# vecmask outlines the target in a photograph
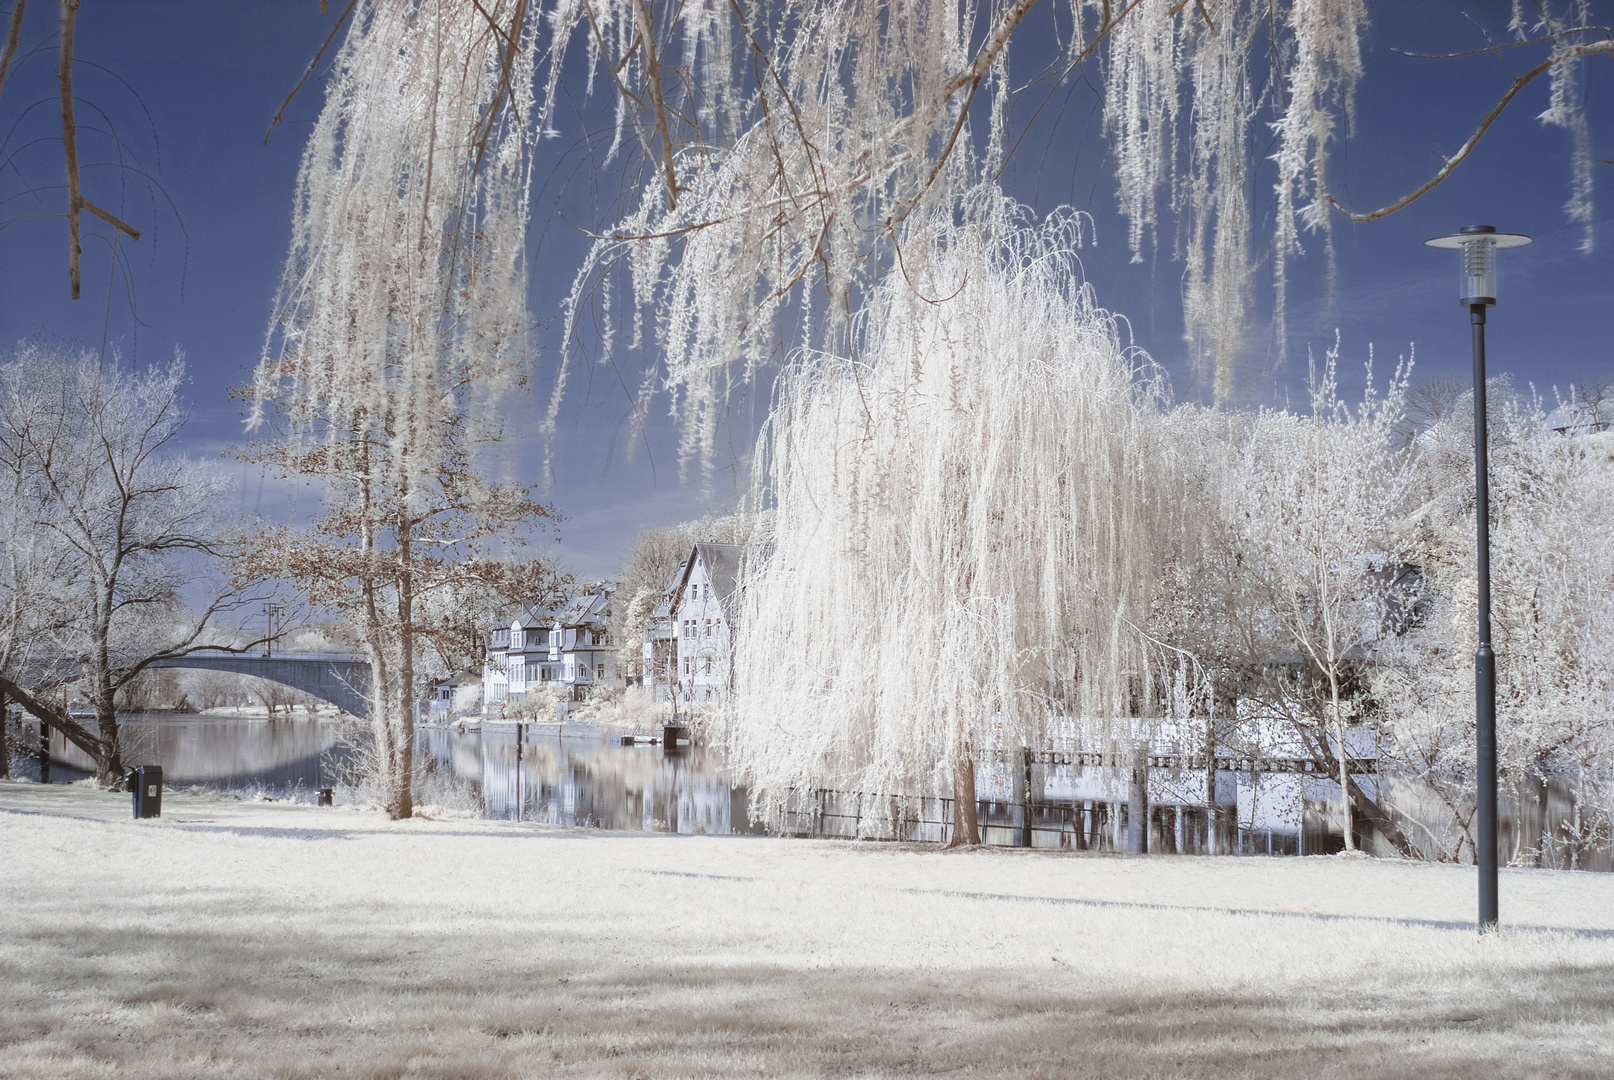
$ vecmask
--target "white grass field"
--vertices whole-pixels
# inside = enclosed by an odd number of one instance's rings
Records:
[[[844,842],[610,834],[466,820],[389,822],[372,812],[167,796],[160,821],[129,821],[128,796],[0,782],[4,1025],[0,1025],[0,1076],[23,1078],[430,1078],[978,1075],[996,1077],[1367,1078],[1614,1077],[1614,875],[1503,871],[1503,919],[1560,931],[1511,930],[1483,939],[1464,928],[1474,910],[1472,869],[1357,859],[1136,858],[999,850],[966,853]]]

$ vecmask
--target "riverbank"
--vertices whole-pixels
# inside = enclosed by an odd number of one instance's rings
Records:
[[[1357,859],[1134,858],[1002,849],[962,853],[893,845],[614,833],[479,820],[388,821],[377,812],[167,795],[161,820],[130,821],[128,798],[86,788],[0,783],[5,1024],[0,1029],[0,1077],[207,1077],[872,1076],[959,1071],[994,1076],[1127,1077],[1590,1077],[1614,1074],[1614,876],[1504,870],[1503,919],[1560,931],[1511,931],[1483,940],[1461,926],[1473,917],[1472,869]]]

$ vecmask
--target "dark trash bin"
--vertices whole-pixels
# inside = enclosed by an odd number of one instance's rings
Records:
[[[133,816],[137,819],[160,817],[163,780],[163,769],[158,765],[142,765],[132,770],[128,777],[133,799]]]
[[[333,806],[334,788],[319,788],[317,806]]]

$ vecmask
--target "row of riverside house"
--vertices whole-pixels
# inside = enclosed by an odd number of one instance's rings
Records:
[[[508,622],[493,629],[488,642],[482,677],[482,712],[489,717],[505,714],[529,695],[547,689],[555,691],[558,702],[584,702],[592,692],[620,684],[610,626],[615,587],[604,586],[579,595],[561,595],[549,604],[531,604]]]
[[[657,703],[672,703],[675,707],[707,705],[726,699],[732,686],[732,650],[741,545],[697,543],[667,584],[666,594],[644,626],[641,672],[620,671],[612,626],[616,587],[609,584],[578,594],[564,594],[526,605],[506,623],[500,622],[488,635],[482,673],[461,673],[438,683],[428,710],[432,720],[443,721],[477,715],[491,720],[529,714],[535,720],[551,701],[561,714],[599,692],[641,682]]]

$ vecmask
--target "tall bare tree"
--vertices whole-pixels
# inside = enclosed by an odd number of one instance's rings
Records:
[[[94,758],[98,780],[114,783],[123,773],[124,755],[115,708],[117,695],[156,661],[199,649],[229,613],[249,602],[244,594],[225,586],[203,601],[200,615],[191,616],[184,590],[206,580],[198,565],[221,553],[225,483],[217,469],[179,455],[176,446],[186,415],[179,393],[185,375],[182,361],[137,371],[87,355],[25,343],[0,361],[0,512],[4,549],[0,582],[0,690]],[[70,682],[78,686],[95,713],[94,730],[73,717],[55,694]]]

